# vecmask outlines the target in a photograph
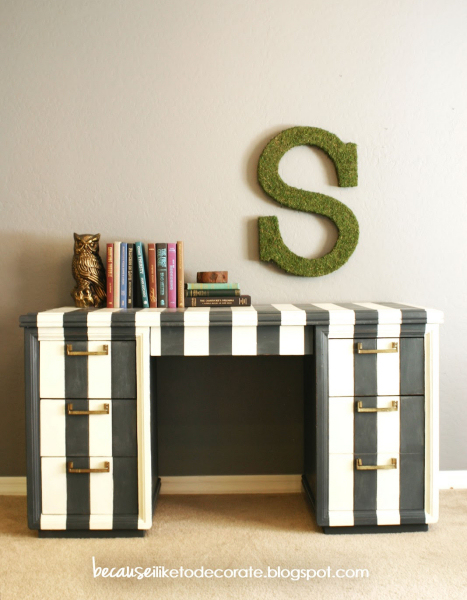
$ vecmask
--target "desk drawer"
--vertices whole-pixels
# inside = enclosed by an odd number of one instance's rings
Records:
[[[76,399],[87,398],[136,398],[136,341],[105,341],[101,342],[85,341],[72,342],[54,341],[41,341],[40,346],[40,398],[72,398]]]
[[[109,400],[105,399],[93,400],[71,399],[41,399],[40,404],[40,430],[41,456],[137,456],[137,421],[136,400],[128,399]],[[90,411],[89,415],[76,413]]]
[[[425,471],[424,454],[371,453],[373,454],[329,454],[329,509],[330,525],[355,525],[354,520],[357,516],[361,524],[375,525],[390,524],[401,524],[401,514],[407,511],[422,513],[424,509],[425,485]],[[374,470],[359,470],[356,463],[360,458],[362,467],[374,467]]]
[[[379,396],[420,395],[424,394],[424,338],[373,338],[351,339],[329,339],[329,396]]]
[[[61,457],[45,457],[41,458],[42,484],[42,515],[138,515],[137,457],[87,457],[63,456]],[[80,473],[70,472],[71,462],[73,469],[106,471],[102,472]]]

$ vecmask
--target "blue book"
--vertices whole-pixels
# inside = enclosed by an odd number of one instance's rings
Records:
[[[149,308],[149,302],[147,281],[145,269],[144,258],[144,250],[142,242],[136,242],[135,245],[136,254],[138,271],[138,275],[140,283],[141,294],[142,298],[143,308]]]
[[[128,279],[127,274],[127,243],[123,242],[121,243],[120,258],[120,308],[127,308],[127,283]]]

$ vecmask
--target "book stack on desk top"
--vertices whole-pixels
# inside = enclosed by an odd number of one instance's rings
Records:
[[[228,283],[228,273],[224,271],[217,271],[213,272],[197,272],[197,283],[185,283],[185,307],[226,307],[251,306],[251,297],[248,295],[242,295],[239,283]]]
[[[147,255],[142,242],[131,243],[117,242],[107,244],[107,308],[181,308],[185,307],[184,284],[184,257],[183,242],[179,241],[175,243],[147,243]]]

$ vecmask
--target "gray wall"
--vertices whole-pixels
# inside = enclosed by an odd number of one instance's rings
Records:
[[[22,313],[70,304],[72,232],[101,232],[103,241],[185,241],[187,277],[192,278],[197,270],[228,269],[231,281],[239,281],[256,303],[380,300],[414,303],[445,310],[441,341],[441,469],[467,469],[467,412],[465,354],[467,285],[465,275],[467,216],[465,65],[467,3],[463,0],[354,0],[350,2],[322,0],[200,0],[191,3],[184,0],[2,0],[0,4],[1,141],[0,148],[0,188],[2,248],[1,359],[0,476],[25,474],[22,339],[17,317]],[[359,184],[357,188],[338,189],[334,169],[321,152],[303,147],[292,150],[281,162],[281,176],[292,185],[326,193],[346,203],[356,214],[361,226],[361,241],[348,264],[333,274],[315,279],[292,277],[258,260],[257,216],[278,215],[284,240],[297,254],[317,257],[332,246],[336,231],[324,219],[288,211],[266,197],[256,182],[257,159],[269,137],[292,125],[319,126],[336,134],[344,141],[359,144]]]

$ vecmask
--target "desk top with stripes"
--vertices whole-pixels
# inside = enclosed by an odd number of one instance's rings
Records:
[[[64,307],[40,312],[30,313],[20,317],[20,326],[25,327],[96,327],[109,326],[113,327],[144,326],[152,327],[223,326],[239,327],[252,326],[258,327],[271,326],[340,325],[390,323],[443,323],[443,312],[412,305],[387,302],[383,303],[359,302],[353,303],[267,304],[248,307],[230,307],[171,309],[158,308],[154,309],[81,309],[73,307]]]

